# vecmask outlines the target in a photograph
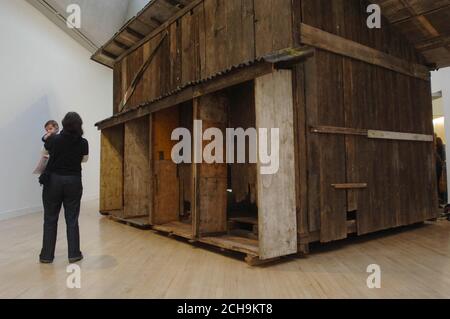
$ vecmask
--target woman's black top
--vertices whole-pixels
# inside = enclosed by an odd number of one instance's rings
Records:
[[[48,138],[45,144],[45,148],[49,153],[50,157],[47,166],[48,172],[64,176],[81,176],[81,172],[82,170],[81,165],[83,157],[89,154],[89,148],[88,141],[81,136],[75,135],[63,131],[59,134]]]

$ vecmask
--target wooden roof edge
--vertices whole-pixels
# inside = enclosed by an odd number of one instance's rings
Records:
[[[402,0],[395,2],[402,6],[402,9],[408,10],[408,16],[395,19],[392,15],[386,14],[382,10],[382,15],[386,18],[389,24],[398,31],[411,46],[414,47],[418,55],[422,58],[424,63],[430,70],[434,70],[450,66],[446,64],[442,64],[442,57],[439,59],[433,59],[431,62],[424,54],[427,50],[420,47],[423,42],[434,42],[434,46],[438,48],[446,48],[450,51],[449,45],[446,45],[445,40],[436,42],[438,38],[443,38],[448,37],[448,35],[442,34],[434,28],[434,26],[425,16],[443,11],[450,10],[450,3],[444,3],[438,7],[433,7],[429,9],[424,9],[420,11],[416,11],[409,3]],[[424,31],[429,33],[429,37],[424,40],[418,40],[410,37],[399,29],[399,25],[407,23],[412,23],[415,18],[417,22]],[[372,3],[382,6],[383,0],[368,0]],[[437,35],[433,35],[433,33],[437,33]]]
[[[91,56],[91,60],[113,69],[115,61],[110,63],[106,63],[101,61],[100,56],[104,55],[104,52],[108,52],[106,49],[110,44],[114,42],[121,33],[129,28],[131,24],[137,20],[145,13],[158,3],[165,0],[151,0],[147,5],[134,16],[127,21],[107,42],[103,45]],[[161,21],[162,23],[160,26],[154,29],[144,36],[144,38],[137,42],[129,49],[124,51],[116,60],[120,60],[126,53],[134,51],[137,45],[138,48],[144,42],[148,40],[150,35],[156,35],[155,32],[157,30],[161,31],[161,26],[164,26],[165,23],[170,20],[180,12],[176,12],[170,17],[165,21]],[[200,0],[192,0],[192,3],[186,5],[183,9],[190,6],[194,3],[196,3]]]
[[[103,53],[106,47],[114,41],[118,35],[126,29],[133,22],[141,15],[158,0],[151,0],[150,2],[145,5],[143,9],[139,11],[136,15],[130,18],[114,35],[91,56],[91,60],[92,60],[101,64],[108,67],[113,68],[113,64],[110,65],[100,61],[97,57]]]
[[[417,12],[411,13],[411,15],[409,17],[397,19],[398,20],[394,20],[390,23],[393,25],[396,25],[400,23],[407,22],[413,19],[418,17],[427,15],[432,14],[438,12],[442,10],[447,10],[450,8],[450,4],[444,4],[440,7],[435,8],[428,10],[426,10],[422,12]]]

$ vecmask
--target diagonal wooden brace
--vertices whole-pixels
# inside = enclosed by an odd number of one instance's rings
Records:
[[[119,112],[122,112],[130,99],[133,95],[136,89],[137,85],[141,79],[144,73],[147,69],[156,55],[156,54],[158,50],[161,46],[168,34],[167,30],[162,36],[160,40],[157,45],[152,52],[149,57],[141,67],[134,77],[130,85],[124,95],[119,105]]]

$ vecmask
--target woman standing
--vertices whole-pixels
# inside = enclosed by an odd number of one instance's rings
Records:
[[[44,217],[44,224],[43,245],[40,257],[41,263],[52,263],[54,258],[59,214],[62,206],[64,206],[65,218],[67,229],[68,252],[69,262],[72,263],[82,260],[83,256],[80,250],[80,243],[78,219],[80,211],[80,203],[83,191],[81,175],[81,162],[87,162],[89,151],[88,141],[83,138],[82,119],[76,112],[70,112],[64,118],[62,122],[63,128],[62,132],[58,135],[53,136],[46,141],[45,148],[48,152],[50,157],[47,167],[48,179],[44,186],[43,193]]]

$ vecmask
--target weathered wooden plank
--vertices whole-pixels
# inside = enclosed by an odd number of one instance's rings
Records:
[[[116,127],[107,129],[102,131],[101,135],[100,184],[100,212],[123,211],[123,182],[124,138],[124,130],[123,126],[118,126]]]
[[[329,134],[353,135],[366,136],[367,136],[368,132],[368,130],[364,129],[358,129],[345,127],[325,126],[312,126],[310,129],[312,133]]]
[[[259,57],[284,48],[291,47],[293,42],[292,31],[292,26],[293,22],[292,15],[292,5],[291,0],[259,0],[254,2],[255,18],[255,38],[256,56]]]
[[[171,135],[174,129],[179,127],[179,107],[172,107],[153,114],[152,129],[152,142],[153,182],[153,202],[154,204],[152,212],[151,221],[153,225],[159,225],[174,221],[179,221],[180,210],[179,193],[179,180],[177,166],[173,161],[171,157],[171,152],[175,142],[171,140]]]
[[[293,91],[294,105],[294,126],[295,148],[295,164],[296,169],[295,173],[296,179],[296,195],[297,225],[299,237],[309,237],[308,212],[308,165],[306,131],[306,99],[305,76],[305,67],[303,63],[294,68],[293,73],[294,77],[293,82],[294,93]]]
[[[320,157],[319,136],[305,129],[307,145],[307,162],[308,168],[307,183],[307,195],[308,205],[307,203],[309,233],[320,231]],[[317,58],[315,57],[305,62],[305,78],[304,82],[305,88],[305,102],[306,126],[313,126],[319,123],[319,116],[318,112],[319,104],[318,71]]]
[[[196,46],[195,39],[196,31],[194,27],[193,20],[193,16],[192,12],[185,14],[181,19],[180,22],[182,33],[182,79],[181,83],[187,83],[195,80],[195,73],[198,66],[197,66],[195,58],[195,54]]]
[[[202,163],[196,165],[196,206],[197,234],[201,237],[210,234],[226,232],[227,228],[227,164],[223,163],[214,163],[212,164]],[[224,91],[200,97],[197,101],[196,120],[202,120],[203,132],[212,127],[221,129],[224,134],[227,126],[227,112],[229,100]],[[202,149],[210,142],[204,141]]]
[[[341,189],[341,190],[354,189],[363,189],[368,187],[367,183],[345,183],[341,184],[332,184],[331,186],[338,190]]]
[[[428,142],[433,142],[434,140],[434,136],[430,135],[411,133],[394,132],[374,130],[368,130],[367,134],[369,138],[375,139],[398,140],[405,141]]]
[[[151,221],[152,225],[160,225],[175,221],[179,221],[180,210],[179,193],[179,180],[177,172],[177,165],[170,160],[155,160],[153,168],[154,170],[154,187],[153,185],[154,192],[154,204],[152,217]]]
[[[138,50],[133,53],[133,56],[128,57],[129,64],[128,69],[129,75],[133,75],[129,86],[126,90],[121,100],[119,107],[119,112],[123,111],[129,102],[130,106],[134,106],[140,104],[143,100],[144,95],[143,92],[146,87],[144,81],[141,81],[146,73],[147,70],[152,63],[157,66],[147,73],[147,76],[155,76],[155,73],[151,71],[160,70],[161,66],[160,61],[154,62],[153,59],[160,53],[159,51],[168,34],[165,32],[152,49],[151,53],[148,53],[147,49],[143,50]],[[159,82],[149,80],[150,84]],[[145,54],[146,60],[142,63]],[[160,92],[159,92],[154,95],[159,96]],[[134,71],[136,73],[130,73]],[[162,73],[158,73],[159,76]]]
[[[341,135],[320,134],[317,146],[319,149],[315,151],[319,154],[319,158],[313,158],[310,160],[319,162],[319,201],[320,217],[320,226],[321,242],[327,242],[342,239],[347,237],[346,225],[346,194],[343,192],[336,192],[330,185],[336,183],[346,183],[345,168],[345,136]],[[314,125],[325,126],[333,126],[338,127],[344,125],[344,104],[342,91],[343,89],[343,64],[342,57],[325,51],[318,51],[315,57],[319,66],[317,75],[318,86],[322,92],[327,92],[327,94],[319,94],[318,99],[317,121]],[[308,105],[308,112],[311,110]]]
[[[149,189],[149,181],[151,172],[149,162],[149,117],[145,117],[125,123],[124,180],[124,218],[138,217],[143,216],[148,216],[149,212],[149,208],[151,201]]]
[[[429,81],[430,77],[430,72],[424,65],[414,64],[361,44],[335,35],[310,26],[302,23],[301,28],[301,42],[305,44],[325,50],[341,55],[379,66],[410,76],[419,78],[423,80]]]
[[[311,126],[311,132],[315,133],[326,134],[349,135],[365,136],[372,139],[396,140],[403,141],[429,142],[433,142],[434,138],[433,135],[420,134],[416,133],[395,132],[391,131],[372,130],[364,129],[359,129],[344,127],[320,126]]]
[[[259,255],[262,260],[297,253],[297,226],[296,207],[295,168],[294,160],[295,156],[294,131],[294,115],[292,77],[292,70],[281,70],[255,80],[255,96],[256,124],[257,128],[279,128],[279,140],[281,144],[279,151],[279,171],[272,175],[260,175],[262,163],[258,163],[258,174],[257,178],[258,192],[259,238]]]
[[[117,114],[119,112],[119,108],[120,102],[122,98],[122,64],[119,62],[114,65],[113,76],[113,114]]]
[[[254,31],[254,9],[252,0],[227,0],[225,3],[226,7],[227,31],[226,46],[227,48],[225,57],[227,58],[227,65],[228,67],[242,63],[246,61],[251,61],[255,58]]]
[[[182,69],[181,71],[182,59],[182,52],[181,48],[182,36],[181,28],[178,23],[172,23],[169,28],[170,47],[169,52],[170,50],[170,90],[173,90],[181,84],[181,75]]]
[[[226,5],[229,0],[204,0],[205,20],[205,36],[207,45],[206,48],[206,69],[205,74],[208,76],[216,73],[227,68],[227,49],[228,35],[227,24]]]

